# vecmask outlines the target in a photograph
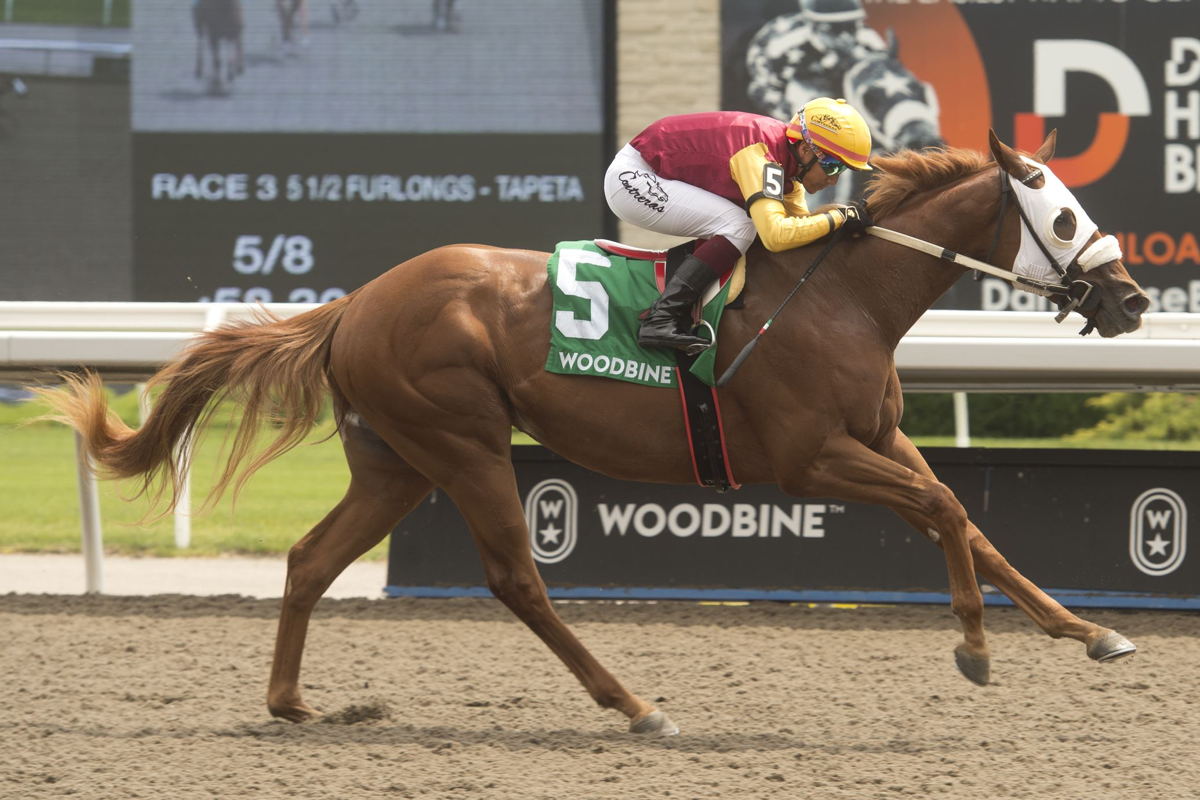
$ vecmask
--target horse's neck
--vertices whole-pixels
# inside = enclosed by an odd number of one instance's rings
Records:
[[[863,236],[852,252],[846,254],[839,270],[849,288],[869,306],[869,314],[882,335],[894,345],[912,326],[965,272],[964,268],[891,242]],[[938,194],[922,194],[916,202],[880,221],[881,226],[912,235],[952,251],[970,254],[980,253],[982,239],[991,235],[995,205],[988,199],[965,202],[966,187],[957,187]]]

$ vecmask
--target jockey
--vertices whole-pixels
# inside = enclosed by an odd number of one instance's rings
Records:
[[[888,46],[876,32],[864,24],[865,14],[860,0],[801,0],[799,13],[779,16],[762,26],[753,37],[747,49],[746,64],[749,75],[748,97],[760,113],[784,119],[807,98],[826,95],[836,97],[847,93],[843,85],[845,73],[857,63],[875,53],[885,53]]]
[[[638,335],[639,344],[695,351],[711,343],[691,334],[691,309],[708,286],[733,267],[758,235],[769,250],[780,251],[802,246],[834,231],[849,220],[862,224],[859,209],[848,205],[813,214],[808,211],[803,195],[835,185],[844,170],[870,170],[871,137],[863,117],[844,101],[823,97],[808,101],[787,123],[747,112],[711,112],[670,116],[653,123],[619,151],[605,174],[604,191],[611,210],[622,220],[659,233],[704,239],[674,272],[661,295],[644,317]]]

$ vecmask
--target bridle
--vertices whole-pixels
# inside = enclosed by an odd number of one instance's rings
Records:
[[[1053,299],[1061,308],[1054,320],[1060,323],[1073,311],[1077,311],[1088,320],[1080,335],[1087,335],[1096,327],[1091,316],[1100,305],[1100,297],[1095,284],[1081,277],[1090,269],[1121,257],[1119,245],[1111,235],[1082,246],[1063,266],[1042,240],[1013,189],[1012,182],[1017,181],[1026,186],[1044,175],[1042,170],[1035,168],[1022,179],[1011,177],[1002,166],[998,168],[1001,198],[995,224],[995,231],[986,261],[980,261],[917,238],[878,226],[864,228],[865,233],[951,262],[983,274],[987,274],[1017,285],[1026,290]],[[1018,274],[989,264],[999,245],[1004,217],[1010,202],[1015,206],[1024,228],[1060,279],[1055,282]]]
[[[1095,324],[1091,316],[1100,305],[1099,293],[1095,284],[1079,276],[1098,266],[1121,258],[1121,250],[1114,236],[1107,235],[1089,244],[1083,244],[1062,266],[1039,236],[1013,187],[1013,180],[1026,186],[1043,176],[1043,171],[1035,167],[1022,179],[1011,177],[1000,165],[999,170],[1001,198],[995,224],[995,231],[987,259],[992,259],[999,245],[1004,218],[1009,202],[1015,204],[1024,228],[1061,279],[1058,283],[1018,274],[1014,271],[1021,254],[1014,255],[1014,270],[1006,270],[915,237],[875,225],[862,229],[868,234],[1015,284],[1031,292],[1053,298],[1061,309],[1054,319],[1060,323],[1073,311],[1079,311],[1087,321],[1079,335],[1087,335],[1094,330]],[[714,384],[722,388],[730,381],[786,306],[842,237],[846,229],[840,226],[833,233],[797,283],[774,312],[740,351]]]

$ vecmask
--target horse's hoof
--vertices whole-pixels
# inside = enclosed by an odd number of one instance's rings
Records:
[[[986,654],[980,655],[972,653],[967,649],[965,644],[960,644],[955,649],[955,658],[956,664],[962,674],[970,681],[981,686],[986,686],[990,679],[990,659]]]
[[[301,723],[311,721],[323,716],[323,713],[303,703],[285,706],[269,706],[269,711],[272,716],[280,718],[296,723]]]
[[[1089,644],[1087,648],[1087,655],[1092,659],[1103,663],[1115,661],[1131,655],[1136,652],[1136,646],[1123,636],[1114,631],[1110,631]]]
[[[647,734],[663,736],[670,736],[679,734],[679,728],[665,713],[656,710],[642,717],[632,720],[629,727],[630,732],[637,734]]]

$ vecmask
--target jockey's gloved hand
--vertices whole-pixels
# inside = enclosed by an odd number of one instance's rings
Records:
[[[856,233],[875,224],[871,218],[863,201],[856,202],[839,207],[846,219],[843,226],[848,233]]]

